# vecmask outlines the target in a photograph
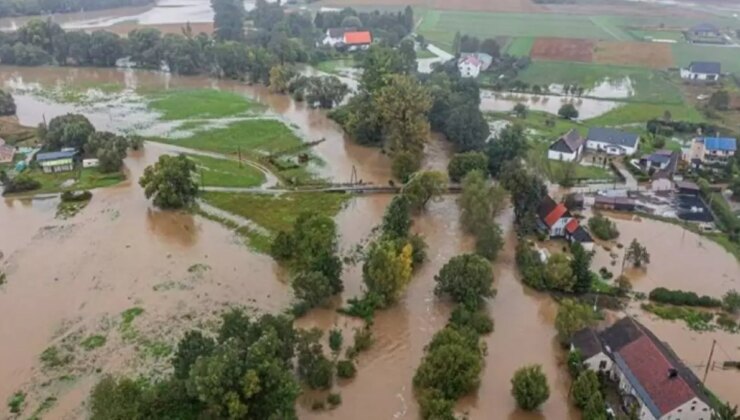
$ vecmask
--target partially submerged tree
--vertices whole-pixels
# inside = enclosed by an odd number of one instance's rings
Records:
[[[517,370],[511,380],[512,387],[511,392],[520,408],[527,411],[531,411],[536,409],[542,405],[549,397],[550,393],[546,377],[540,365],[529,365],[521,368]]]
[[[484,153],[472,151],[471,152],[459,153],[455,154],[451,159],[448,165],[448,176],[452,182],[459,182],[469,173],[475,170],[481,171],[483,173],[487,173],[488,158]]]
[[[4,90],[0,89],[0,116],[6,116],[15,115],[16,111],[16,105],[12,96],[9,92],[5,92]]]
[[[447,178],[442,172],[434,171],[417,172],[403,188],[402,193],[409,201],[410,206],[417,211],[424,209],[429,201],[443,194],[447,188]]]
[[[184,155],[174,156],[162,155],[155,164],[146,168],[138,183],[143,187],[147,198],[153,198],[153,203],[158,207],[165,209],[177,209],[187,207],[193,203],[198,192],[198,186],[192,177],[192,173],[196,168],[196,164]]]
[[[562,345],[568,345],[574,333],[586,327],[591,326],[596,322],[596,315],[593,310],[589,305],[579,303],[571,299],[565,299],[560,303],[555,320],[555,326],[558,332],[558,337]]]
[[[435,294],[440,295],[448,295],[456,302],[473,309],[478,308],[484,299],[495,296],[495,291],[492,287],[493,275],[490,263],[480,256],[473,254],[466,254],[453,257],[446,263],[435,278],[436,283]]]
[[[645,246],[641,245],[637,240],[638,239],[633,239],[626,251],[624,259],[631,262],[633,266],[639,268],[644,265],[649,264],[650,260],[650,256]]]
[[[79,150],[83,148],[87,142],[91,134],[95,133],[95,129],[88,119],[82,115],[78,114],[67,114],[53,118],[46,128],[43,139],[44,143],[44,149],[55,151],[65,147],[71,147]]]
[[[579,118],[579,113],[575,106],[571,103],[566,103],[558,109],[558,114],[561,118],[570,120]]]

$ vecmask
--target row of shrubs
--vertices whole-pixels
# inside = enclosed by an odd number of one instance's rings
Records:
[[[710,308],[717,308],[722,306],[722,301],[718,299],[705,295],[700,296],[693,292],[690,292],[678,290],[671,290],[663,287],[659,287],[652,290],[649,295],[649,300],[656,302],[676,305],[691,306]]]

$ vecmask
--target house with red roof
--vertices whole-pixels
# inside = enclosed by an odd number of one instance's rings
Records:
[[[325,39],[322,42],[323,45],[354,51],[361,49],[367,49],[371,45],[373,40],[372,33],[368,30],[363,30],[355,28],[331,28],[326,31]]]
[[[581,225],[578,219],[574,218],[564,203],[557,203],[549,196],[545,196],[538,209],[538,226],[540,230],[545,233],[551,238],[564,238],[572,243],[577,242],[589,251],[593,249],[593,239],[586,229]]]
[[[676,355],[667,344],[663,342],[641,324],[627,316],[603,331],[597,332],[590,328],[579,331],[574,335],[570,349],[578,349],[585,360],[598,360],[599,364],[584,364],[587,368],[604,373],[616,384],[625,406],[633,408],[640,420],[710,420],[712,414],[707,393],[698,378]]]

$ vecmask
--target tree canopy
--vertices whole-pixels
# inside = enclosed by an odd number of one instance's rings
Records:
[[[488,170],[488,158],[483,152],[474,152],[456,153],[451,159],[448,165],[448,176],[452,182],[459,182],[469,173],[476,170],[486,174]]]
[[[89,138],[95,131],[95,129],[88,119],[80,114],[66,114],[54,118],[50,121],[46,129],[44,139],[44,149],[55,151],[65,147],[71,147],[82,151]]]
[[[456,302],[470,308],[478,308],[481,304],[483,299],[493,297],[496,291],[492,288],[493,280],[493,274],[490,263],[480,256],[473,254],[466,254],[451,258],[443,267],[435,278],[436,283],[435,294],[440,295],[448,295]]]
[[[511,392],[515,399],[518,406],[524,410],[531,411],[536,409],[544,403],[549,398],[550,392],[546,377],[540,365],[530,365],[518,369],[514,374],[511,380],[512,387]]]
[[[146,168],[138,183],[143,187],[147,198],[152,198],[155,206],[165,209],[177,209],[189,206],[193,203],[198,192],[198,186],[192,178],[192,173],[196,168],[196,164],[184,155],[174,156],[162,155],[155,164]]]
[[[12,96],[9,92],[5,92],[4,90],[0,89],[0,116],[6,116],[15,115],[16,111],[16,105],[14,100]]]
[[[425,171],[416,173],[402,189],[402,194],[408,201],[412,209],[419,211],[425,208],[429,201],[443,194],[447,188],[447,179],[444,173],[437,171]]]

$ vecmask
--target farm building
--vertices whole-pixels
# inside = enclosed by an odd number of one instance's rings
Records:
[[[571,349],[581,352],[587,368],[607,375],[608,379],[616,384],[624,406],[638,413],[638,419],[655,420],[708,420],[711,415],[710,400],[700,381],[692,371],[681,361],[667,344],[661,341],[650,331],[632,318],[628,317],[620,320],[610,327],[600,332],[589,328],[590,332],[582,330],[576,333],[571,343]]]
[[[475,55],[466,55],[468,56],[461,57],[458,62],[458,69],[462,78],[477,78],[482,70],[483,68],[483,62]]]
[[[83,168],[89,168],[98,167],[100,163],[99,164],[99,159],[95,158],[89,158],[87,159],[83,159],[82,164]]]
[[[566,161],[574,161],[579,160],[583,152],[585,140],[575,129],[572,129],[556,140],[548,149],[548,159]]]
[[[680,73],[681,78],[686,80],[707,81],[718,81],[721,75],[721,64],[718,62],[693,62],[686,68],[681,68]]]
[[[4,139],[0,138],[0,163],[11,163],[15,155],[16,151],[15,147],[6,144]]]
[[[565,204],[561,203],[557,203],[549,196],[545,196],[538,209],[538,228],[551,238],[564,238],[572,243],[579,242],[585,249],[590,250],[593,248],[593,240],[591,236],[580,224],[578,220],[572,216]]]
[[[593,208],[597,209],[606,210],[629,211],[634,211],[636,207],[636,201],[626,197],[617,197],[597,196],[595,199]]]
[[[372,35],[370,31],[364,30],[359,30],[355,28],[331,28],[326,31],[326,34],[322,42],[323,45],[338,48],[345,48],[351,51],[368,48],[372,42]]]
[[[68,172],[74,170],[75,159],[77,154],[76,150],[65,150],[65,151],[41,153],[36,155],[36,161],[44,173],[51,173]]]
[[[689,35],[696,37],[720,37],[721,33],[720,29],[716,25],[709,23],[701,23],[694,26],[689,29]]]
[[[639,142],[639,135],[635,134],[607,128],[590,128],[586,137],[586,145],[587,149],[604,152],[610,155],[633,155],[637,150]]]
[[[690,147],[684,152],[683,159],[692,163],[697,162],[701,163],[708,162],[722,162],[734,156],[737,150],[737,140],[734,138],[720,137],[698,137],[693,139]]]

